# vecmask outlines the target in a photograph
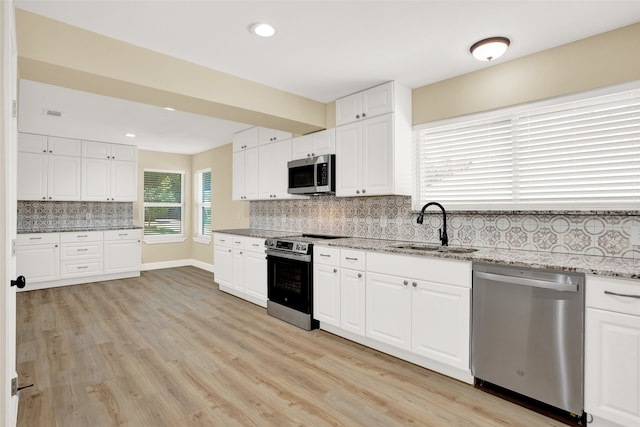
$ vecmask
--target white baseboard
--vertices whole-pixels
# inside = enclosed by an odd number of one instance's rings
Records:
[[[180,260],[175,260],[159,262],[149,263],[145,263],[141,265],[141,271],[144,271],[177,267],[192,266],[202,269],[206,271],[213,272],[214,267],[213,264],[209,264],[198,260],[192,259],[184,259]]]

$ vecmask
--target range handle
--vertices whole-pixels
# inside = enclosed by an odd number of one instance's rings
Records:
[[[559,282],[555,282],[533,279],[489,273],[476,271],[473,276],[480,278],[505,283],[516,285],[539,288],[556,291],[571,292],[578,292],[578,284],[570,284]]]

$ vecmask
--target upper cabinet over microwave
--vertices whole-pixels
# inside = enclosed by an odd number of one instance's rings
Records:
[[[336,101],[336,125],[338,126],[373,117],[389,113],[394,112],[395,106],[394,82],[390,82],[341,98]]]

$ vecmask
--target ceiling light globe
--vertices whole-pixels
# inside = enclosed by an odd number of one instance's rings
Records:
[[[475,58],[481,61],[491,61],[497,59],[505,53],[510,44],[510,39],[503,37],[494,37],[486,39],[477,42],[471,46],[470,51]]]
[[[251,28],[251,32],[261,37],[270,37],[274,35],[276,31],[274,27],[269,24],[265,23],[256,23],[258,24],[254,24]]]

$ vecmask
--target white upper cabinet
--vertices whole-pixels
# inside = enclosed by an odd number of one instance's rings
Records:
[[[253,127],[246,130],[237,133],[233,135],[233,152],[238,152],[244,150],[258,147],[259,143],[259,127]]]
[[[394,89],[395,82],[389,82],[352,95],[347,96],[336,100],[336,125],[339,126],[353,122],[389,113],[394,112],[395,108]]]
[[[335,129],[333,128],[294,138],[292,141],[292,160],[300,159],[308,157],[331,154],[335,154]]]
[[[42,135],[19,133],[18,138],[18,167],[17,196],[18,200],[80,200],[81,166],[81,140],[53,137]]]
[[[365,117],[350,121],[336,127],[336,196],[343,197],[385,195],[410,195],[412,187],[411,166],[412,129],[411,116],[411,93],[409,89],[392,82],[346,98],[359,96],[360,102],[364,102],[368,107]],[[337,123],[341,123],[340,116],[347,107],[338,107],[343,99],[337,101]],[[385,105],[391,95],[391,113]]]
[[[91,141],[82,141],[82,157],[87,158],[108,159],[112,160],[129,161],[133,162],[137,161],[137,147],[129,145],[107,143]]]
[[[137,147],[118,144],[113,144],[90,141],[82,141],[82,151],[83,155],[82,162],[82,190],[81,201],[114,201],[118,202],[133,201],[137,200]]]
[[[232,190],[232,200],[257,200],[259,197],[259,149],[255,147],[250,149],[245,149],[241,151],[233,153]]]
[[[270,143],[284,140],[292,138],[292,133],[266,128],[261,127],[258,128],[259,138],[259,145],[267,144]]]

